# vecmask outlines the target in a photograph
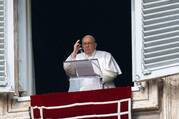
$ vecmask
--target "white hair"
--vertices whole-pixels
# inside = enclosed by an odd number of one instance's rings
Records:
[[[92,39],[96,44],[96,39],[91,35],[86,35],[81,39],[83,40],[85,38],[89,38]]]

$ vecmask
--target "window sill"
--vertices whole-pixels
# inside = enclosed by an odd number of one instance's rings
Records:
[[[30,100],[30,96],[25,96],[21,97],[15,96],[12,98],[15,99],[19,102],[31,101]]]

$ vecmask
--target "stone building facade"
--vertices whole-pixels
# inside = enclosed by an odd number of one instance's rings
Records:
[[[19,81],[25,77],[25,78],[29,79],[33,79],[31,68],[32,60],[24,61],[23,59],[28,59],[27,56],[22,57],[18,57],[21,52],[19,52],[19,45],[20,39],[26,39],[26,43],[28,47],[25,49],[25,53],[29,54],[32,52],[28,48],[30,44],[29,40],[31,39],[30,16],[30,0],[0,0],[0,3],[5,1],[5,5],[10,5],[6,8],[12,11],[4,12],[14,16],[12,21],[14,30],[9,34],[13,36],[13,49],[12,54],[9,59],[13,60],[14,67],[12,69],[13,74],[7,74],[7,78],[11,77],[14,81],[10,81],[11,79],[8,80],[7,82],[11,84],[10,87],[5,88],[6,85],[1,88],[0,99],[0,119],[30,119],[30,109],[29,111],[30,103],[30,96],[24,96],[23,91],[20,90]],[[146,80],[141,82],[133,89],[132,98],[132,119],[179,119],[179,100],[179,77],[177,69],[176,72],[170,75],[153,78],[150,80]],[[21,73],[19,69],[20,67],[27,71],[25,76]],[[27,63],[27,67],[21,67],[20,63],[25,62]],[[26,33],[23,37],[18,34],[23,31]],[[139,7],[133,6],[132,12],[137,12],[134,11]],[[133,20],[133,25],[135,22],[135,17]],[[132,67],[135,69],[136,64]],[[132,5],[137,4],[132,2]],[[156,0],[159,2],[161,0]],[[142,1],[146,2],[147,0]],[[133,29],[134,31],[137,29]],[[18,60],[22,58],[22,60]]]

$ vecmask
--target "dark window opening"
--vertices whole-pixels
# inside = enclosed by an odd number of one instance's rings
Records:
[[[104,50],[110,52],[114,57],[118,63],[123,73],[115,81],[116,86],[131,85],[132,83],[132,71],[131,38],[131,1],[129,0],[122,1],[116,0],[108,1],[110,0],[56,0],[52,1],[46,0],[32,0],[32,30],[33,48],[35,67],[35,76],[36,90],[37,94],[52,92],[59,92],[67,91],[69,87],[69,83],[65,73],[63,69],[63,61],[69,56],[72,51],[74,42],[78,39],[87,34],[93,35],[96,39],[98,43],[97,49]]]

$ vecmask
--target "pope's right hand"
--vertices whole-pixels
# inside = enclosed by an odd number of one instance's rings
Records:
[[[75,59],[77,54],[81,47],[81,44],[79,42],[81,41],[79,40],[78,39],[74,45],[73,51],[71,55],[72,59]]]
[[[78,39],[74,45],[73,53],[74,52],[77,54],[81,47],[81,44],[79,42],[81,41],[79,40]]]

